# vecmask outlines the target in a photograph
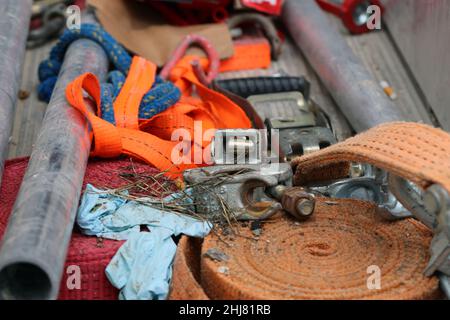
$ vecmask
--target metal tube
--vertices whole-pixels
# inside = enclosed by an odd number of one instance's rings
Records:
[[[103,48],[91,40],[83,39],[76,41],[69,47],[54,91],[46,112],[42,127],[33,150],[26,173],[16,200],[0,252],[0,299],[55,299],[58,293],[67,251],[80,196],[82,184],[91,145],[88,123],[82,114],[68,104],[65,97],[66,86],[78,76],[86,72],[90,72],[98,76],[101,82],[105,80],[107,70],[108,60]]]
[[[4,0],[0,2],[0,11],[2,14],[0,21],[0,183],[1,183],[4,167],[4,162],[7,154],[8,146],[12,128],[15,105],[16,104],[21,80],[22,68],[25,54],[26,42],[31,14],[32,0],[21,1],[13,0]]]
[[[297,45],[301,49],[352,126],[358,133],[382,123],[394,121],[403,121],[408,120],[391,100],[387,97],[378,84],[349,46],[315,1],[305,0],[287,0],[284,4],[282,15],[283,21]]]

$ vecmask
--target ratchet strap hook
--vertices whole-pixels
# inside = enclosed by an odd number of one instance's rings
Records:
[[[220,63],[219,54],[210,42],[204,37],[199,35],[191,34],[185,37],[177,47],[172,55],[172,58],[165,64],[160,73],[160,77],[165,80],[167,80],[171,71],[178,62],[185,54],[188,48],[195,45],[201,48],[207,55],[209,62],[209,71],[206,75],[203,69],[202,69],[198,60],[194,60],[192,63],[194,73],[201,83],[206,86],[210,85],[219,72]]]

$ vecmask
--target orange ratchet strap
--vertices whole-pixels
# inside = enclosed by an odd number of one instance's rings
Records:
[[[234,55],[227,59],[221,60],[219,71],[224,72],[259,69],[266,69],[270,67],[271,63],[271,47],[269,41],[264,38],[260,38],[256,39],[252,39],[238,40],[234,41]]]
[[[412,182],[425,189],[433,184],[440,184],[450,193],[450,136],[446,131],[423,124],[404,122],[394,122],[380,125],[338,144],[333,145],[318,152],[294,159],[292,163],[295,172],[294,184],[301,185],[305,180],[310,181],[309,177],[314,176],[320,171],[332,172],[339,168],[339,164],[353,162],[368,163]]]
[[[307,299],[441,299],[443,295],[439,288],[439,280],[436,275],[429,277],[424,273],[430,260],[429,248],[434,233],[415,218],[392,221],[381,218],[376,203],[350,199],[333,199],[317,196],[314,216],[309,220],[299,223],[290,216],[280,214],[272,217],[256,236],[248,226],[240,225],[236,226],[237,231],[212,233],[202,240],[184,237],[179,244],[174,264],[171,299]],[[291,163],[295,172],[294,185],[304,186],[309,182],[328,181],[348,176],[349,162],[366,163],[414,183],[424,190],[437,183],[450,193],[450,135],[442,130],[420,123],[394,122],[378,126],[356,136],[324,149],[295,159]],[[381,284],[376,290],[368,284],[374,267],[381,273]],[[226,259],[220,260],[211,258],[208,254],[212,250],[221,253]],[[439,246],[446,245],[443,237]]]
[[[206,137],[203,142],[203,132],[209,129],[226,128],[251,128],[251,123],[243,110],[223,95],[202,85],[194,75],[191,64],[187,60],[176,66],[171,74],[171,78],[182,92],[182,97],[179,102],[161,113],[148,120],[138,120],[139,105],[145,93],[149,91],[153,84],[156,73],[156,65],[140,57],[134,57],[127,79],[113,106],[116,126],[102,119],[100,113],[100,84],[95,75],[88,73],[82,75],[69,84],[65,91],[68,102],[86,116],[92,127],[93,150],[90,155],[105,158],[116,157],[123,154],[139,159],[154,166],[165,173],[169,178],[180,179],[184,170],[200,166],[206,161],[203,157],[212,137]],[[183,145],[189,148],[179,150],[181,156],[190,160],[176,165],[172,161],[172,153],[177,151],[181,141],[171,141],[173,132],[178,129],[185,129],[190,139],[182,141]],[[96,113],[91,112],[85,103],[84,90],[94,101],[97,108]],[[201,137],[200,145],[194,146],[194,134]],[[194,84],[198,97],[192,97],[191,92]],[[194,164],[194,159],[203,159],[202,164]],[[182,150],[189,150],[189,154],[182,154]],[[195,130],[197,125],[201,131]]]

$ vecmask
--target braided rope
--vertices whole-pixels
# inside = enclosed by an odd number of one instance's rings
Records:
[[[38,87],[38,95],[40,100],[49,102],[57,80],[64,59],[65,53],[70,44],[76,40],[84,38],[94,41],[102,46],[115,69],[109,73],[107,82],[101,85],[102,92],[101,113],[102,118],[107,121],[115,124],[114,113],[112,106],[122,87],[131,64],[132,58],[124,48],[109,34],[102,28],[95,24],[82,24],[80,29],[66,29],[55,46],[51,50],[49,58],[41,62],[39,66],[38,73],[40,83]],[[170,82],[163,81],[160,77],[156,77],[156,80],[150,91],[145,95],[141,102],[139,110],[139,119],[148,119],[172,106],[180,99],[181,93],[179,89]]]

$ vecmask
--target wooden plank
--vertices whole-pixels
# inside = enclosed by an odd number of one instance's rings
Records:
[[[23,100],[18,100],[15,113],[12,135],[10,139],[8,155],[7,158],[15,158],[30,155],[34,141],[35,141],[41,125],[47,105],[47,103],[39,101],[37,94],[37,87],[39,83],[37,72],[39,64],[42,60],[46,59],[53,44],[53,42],[44,46],[31,50],[27,50],[24,64],[21,87],[22,91],[29,93],[29,97]]]

